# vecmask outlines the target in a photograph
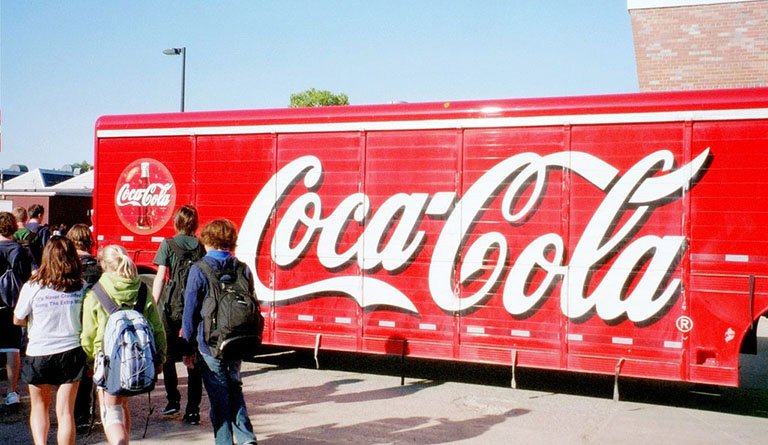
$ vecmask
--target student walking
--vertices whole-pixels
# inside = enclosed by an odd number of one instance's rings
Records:
[[[82,267],[83,275],[82,277],[86,287],[91,287],[99,280],[103,272],[99,264],[97,259],[93,256],[92,251],[93,239],[91,229],[85,224],[79,223],[72,226],[72,228],[67,232],[66,237],[74,242]]]
[[[234,439],[240,444],[256,444],[256,438],[248,414],[242,390],[242,382],[240,372],[241,360],[216,359],[204,337],[202,308],[203,302],[209,291],[209,282],[204,271],[198,265],[203,261],[215,272],[225,270],[244,270],[249,282],[251,293],[253,289],[253,279],[248,268],[230,253],[236,246],[238,236],[233,222],[223,219],[218,219],[208,223],[201,232],[201,239],[207,252],[206,256],[191,267],[185,291],[185,301],[182,326],[182,336],[187,343],[196,346],[196,352],[184,356],[183,361],[187,367],[199,366],[210,403],[210,418],[214,432],[215,445],[231,445]],[[221,281],[236,280],[233,276],[221,276]]]
[[[6,368],[8,384],[8,390],[3,402],[7,405],[17,405],[20,401],[18,390],[20,363],[20,351],[22,347],[22,329],[13,323],[13,310],[17,303],[21,287],[30,277],[32,266],[32,261],[26,250],[12,238],[17,229],[17,221],[13,214],[6,212],[0,212],[0,353],[6,354]]]
[[[86,224],[78,223],[73,226],[67,233],[67,238],[72,241],[76,249],[81,265],[83,282],[87,289],[92,286],[98,281],[102,274],[102,270],[97,260],[91,253],[93,240],[90,228]],[[74,408],[76,427],[79,431],[90,427],[93,384],[92,378],[84,378],[79,384]]]
[[[25,241],[28,243],[28,238],[32,233],[29,229],[25,228],[28,221],[28,214],[27,210],[23,207],[15,207],[12,212],[17,222],[17,230],[13,236],[14,240],[21,243]]]
[[[42,252],[44,247],[51,235],[50,229],[47,224],[43,224],[45,210],[43,206],[39,204],[32,204],[28,210],[28,220],[25,226],[32,234],[27,238],[30,242],[29,246],[33,257],[33,263],[37,268],[41,261]]]
[[[55,409],[57,420],[57,443],[71,445],[75,443],[74,403],[78,385],[85,374],[86,356],[80,345],[81,322],[80,317],[83,298],[80,262],[74,244],[66,238],[52,237],[45,247],[39,269],[22,288],[14,314],[14,324],[28,327],[28,343],[22,370],[22,380],[28,384],[31,402],[30,425],[34,443],[38,445],[46,445],[50,426],[49,412],[52,393],[57,385]]]
[[[166,338],[160,317],[153,299],[146,291],[146,286],[141,283],[136,266],[123,247],[116,245],[107,245],[99,252],[99,260],[104,272],[98,282],[108,297],[120,308],[132,308],[141,312],[149,324],[155,341],[155,371],[160,374],[166,351]],[[128,397],[109,394],[102,388],[98,389],[100,411],[103,425],[108,442],[112,445],[129,443],[131,422],[128,406]],[[83,306],[83,330],[81,336],[81,343],[90,363],[93,364],[97,354],[104,350],[103,341],[109,315],[92,288],[87,291]],[[147,297],[143,308],[135,308],[143,285]]]
[[[180,361],[183,354],[181,340],[179,336],[181,328],[184,302],[184,290],[191,265],[205,255],[205,249],[195,236],[198,226],[198,213],[195,207],[188,204],[179,208],[174,215],[174,226],[176,233],[174,237],[163,240],[155,256],[154,263],[158,268],[153,284],[153,294],[156,298],[165,329],[167,341],[167,359],[163,366],[163,379],[167,397],[167,403],[162,415],[172,415],[180,411],[181,394],[178,388],[178,378],[176,370],[176,362]],[[202,396],[202,378],[198,367],[187,368],[187,402],[183,421],[196,426],[200,422],[199,407]],[[170,277],[167,282],[166,275]]]

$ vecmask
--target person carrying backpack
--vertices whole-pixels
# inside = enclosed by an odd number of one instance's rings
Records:
[[[17,231],[14,233],[13,237],[17,242],[22,243],[27,240],[31,234],[30,230],[25,227],[28,221],[28,214],[27,210],[23,207],[15,207],[12,212],[17,222]]]
[[[73,226],[67,233],[67,238],[73,242],[82,267],[82,280],[86,289],[96,284],[103,273],[97,259],[93,256],[91,252],[93,240],[91,230],[86,224],[78,223]],[[92,379],[86,378],[81,381],[77,391],[74,410],[75,416],[75,425],[78,430],[84,430],[90,426],[91,414],[93,384]]]
[[[72,226],[72,228],[67,232],[66,237],[74,242],[82,267],[82,278],[85,286],[89,288],[98,282],[103,272],[98,260],[91,254],[93,241],[91,229],[85,224],[79,223]]]
[[[38,268],[38,264],[34,262],[34,258],[31,247],[31,238],[33,237],[33,233],[25,227],[28,221],[28,211],[23,207],[19,206],[14,208],[12,212],[17,221],[17,229],[12,238],[19,243],[25,251],[31,263],[32,272]]]
[[[42,223],[45,211],[44,207],[39,204],[34,204],[29,207],[28,212],[29,219],[25,226],[31,233],[26,239],[29,243],[29,248],[31,251],[35,268],[41,263],[42,257],[42,252],[44,247],[51,235],[48,225]]]
[[[83,330],[80,338],[82,346],[88,358],[89,364],[100,364],[104,353],[113,361],[112,350],[120,350],[118,340],[111,338],[111,324],[107,321],[112,321],[115,316],[139,314],[148,326],[154,341],[153,355],[154,369],[142,369],[142,372],[153,372],[153,377],[161,372],[166,352],[166,336],[159,313],[147,286],[142,283],[138,275],[136,266],[122,246],[114,245],[106,245],[99,253],[99,261],[104,272],[96,285],[87,291],[83,305]],[[127,444],[130,436],[130,412],[128,408],[128,397],[110,389],[112,382],[109,371],[124,364],[112,362],[105,367],[94,368],[94,382],[101,385],[101,377],[106,378],[106,387],[99,387],[98,392],[102,422],[108,442],[112,444]],[[114,309],[122,309],[111,315],[112,311],[103,304],[105,296],[115,305]],[[143,301],[142,307],[136,305]],[[103,290],[101,298],[98,294]]]
[[[34,444],[47,444],[50,425],[50,409],[52,393],[56,394],[57,444],[75,444],[74,403],[79,384],[86,376],[86,356],[80,344],[81,322],[80,318],[83,296],[80,264],[74,244],[66,238],[53,237],[46,246],[40,268],[22,288],[14,313],[14,323],[20,326],[28,326],[29,341],[23,363],[22,380],[28,384],[31,403],[29,418]]]
[[[243,307],[249,306],[258,312],[258,304],[255,299],[253,277],[248,267],[231,254],[237,243],[237,233],[233,223],[225,219],[217,219],[206,224],[201,233],[201,239],[208,254],[191,267],[185,291],[185,301],[182,325],[182,338],[196,349],[196,353],[189,353],[182,358],[187,367],[199,366],[211,406],[210,419],[214,431],[215,445],[231,445],[234,438],[238,444],[256,444],[256,438],[247,410],[242,390],[242,382],[240,373],[241,361],[239,354],[228,356],[222,348],[219,341],[224,334],[220,330],[215,334],[218,338],[210,338],[216,329],[211,329],[211,317],[213,305],[217,302],[222,290],[231,287],[241,287],[244,280],[246,293],[242,295],[242,289],[236,289],[243,300]],[[224,321],[218,318],[218,326],[222,325]],[[251,333],[260,336],[262,331]],[[217,315],[224,317],[222,310]]]
[[[181,361],[182,353],[179,335],[181,328],[184,303],[184,290],[191,265],[205,255],[205,250],[194,234],[198,227],[198,213],[195,207],[188,204],[179,208],[174,215],[174,227],[177,234],[172,238],[163,240],[154,259],[154,263],[158,268],[152,287],[164,323],[167,341],[167,360],[163,366],[163,379],[167,397],[167,404],[162,414],[167,416],[179,412],[181,397],[178,387],[178,378],[176,370],[176,362]],[[198,367],[187,368],[187,403],[183,421],[196,426],[200,421],[199,408],[202,396],[202,378]],[[166,281],[166,274],[171,278]]]
[[[6,370],[9,387],[4,400],[6,405],[15,405],[19,403],[19,396],[17,391],[20,367],[20,352],[22,345],[22,329],[13,323],[13,310],[16,305],[22,285],[29,279],[31,272],[31,260],[24,249],[13,239],[13,235],[17,229],[17,224],[15,216],[8,212],[0,212],[0,353],[6,353]]]

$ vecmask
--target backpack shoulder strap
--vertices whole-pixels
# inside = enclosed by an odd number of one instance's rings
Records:
[[[101,284],[97,282],[89,289],[93,290],[100,303],[110,315],[120,309],[118,305],[109,297]],[[134,309],[142,314],[146,303],[148,293],[146,285],[142,282],[139,288],[137,300]]]
[[[109,315],[110,315],[120,309],[116,304],[107,294],[101,283],[97,283],[91,288],[99,301]]]
[[[181,259],[185,252],[173,239],[174,238],[167,238],[166,241],[168,245],[176,256],[177,256],[177,258]]]
[[[45,245],[50,238],[51,234],[50,227],[46,224],[45,224],[41,226],[40,227],[38,231],[38,235],[41,239],[42,244]]]
[[[255,291],[253,281],[254,277],[247,274],[248,270],[248,265],[238,259],[236,269],[236,279],[242,279],[242,285],[251,295],[255,301],[259,304],[257,295]]]
[[[247,283],[248,282],[247,277],[245,274],[245,270],[248,266],[246,264],[239,260],[237,260],[235,264],[234,273],[234,279],[236,280],[242,277],[246,282]]]
[[[140,283],[138,294],[136,302],[134,309],[135,310],[143,314],[146,305],[147,299],[148,290],[147,289],[147,285],[140,281]]]
[[[18,243],[11,244],[10,250],[8,251],[8,255],[6,259],[9,265],[9,267],[13,267],[14,263],[16,263],[23,247]]]
[[[201,270],[205,274],[208,279],[210,284],[211,281],[218,281],[218,278],[214,272],[211,266],[205,260],[201,259],[195,263]]]
[[[219,277],[219,273],[216,272],[210,264],[203,259],[199,259],[195,264],[199,267],[206,277],[208,282],[208,294],[215,298],[214,299],[218,300],[218,296],[220,292],[221,288],[221,281]]]

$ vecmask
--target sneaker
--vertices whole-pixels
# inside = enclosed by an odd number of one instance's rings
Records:
[[[198,412],[188,412],[190,413],[186,413],[183,417],[183,421],[188,424],[193,425],[198,425],[200,422],[200,416]]]
[[[13,405],[17,404],[21,401],[17,392],[9,392],[6,397],[5,400],[5,404],[8,405]]]
[[[169,402],[166,406],[162,413],[165,417],[166,416],[172,415],[178,413],[180,410],[180,406],[179,402]]]

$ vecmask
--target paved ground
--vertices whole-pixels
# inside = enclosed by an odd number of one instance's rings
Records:
[[[621,382],[621,401],[613,402],[613,383],[610,377],[520,369],[517,376],[518,389],[509,388],[509,370],[498,367],[408,360],[405,384],[401,386],[398,357],[363,357],[345,354],[321,353],[321,370],[314,369],[314,359],[308,352],[283,352],[260,358],[258,362],[243,364],[244,388],[252,420],[261,445],[300,444],[438,444],[515,443],[560,444],[768,444],[768,319],[761,323],[758,356],[743,356],[742,388],[724,388],[626,379]],[[158,444],[211,444],[213,437],[206,414],[200,426],[184,425],[178,416],[164,419],[159,413],[165,403],[161,384],[151,396],[152,412],[146,437],[141,440],[148,404],[146,396],[133,399],[133,443]],[[29,399],[24,391],[22,409],[13,411],[0,407],[0,445],[31,444],[27,421]],[[77,444],[105,444],[99,426],[88,436],[79,434]],[[53,425],[50,444],[56,442]]]

